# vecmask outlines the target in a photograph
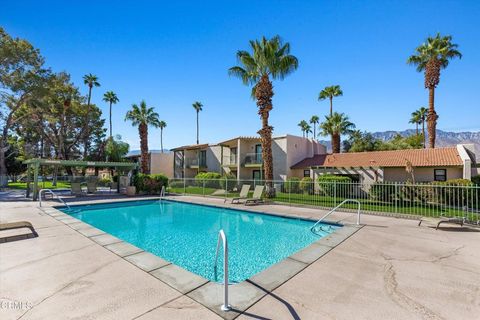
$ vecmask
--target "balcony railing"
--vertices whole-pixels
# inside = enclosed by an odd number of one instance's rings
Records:
[[[196,158],[187,158],[185,161],[186,167],[189,168],[197,168],[202,167],[200,168],[205,168],[207,167],[206,162],[207,161],[203,161]]]
[[[260,165],[263,163],[262,154],[260,153],[247,153],[244,159],[244,164],[247,166],[256,165]]]
[[[223,161],[223,165],[226,166],[236,166],[237,164],[237,155],[233,155],[229,156],[224,156]]]

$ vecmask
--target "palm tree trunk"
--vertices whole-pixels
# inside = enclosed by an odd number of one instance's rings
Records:
[[[427,117],[427,126],[429,142],[429,148],[435,148],[436,128],[436,122],[438,117],[437,117],[434,106],[434,92],[435,88],[433,87],[429,87],[429,111]]]
[[[163,128],[161,128],[161,153],[163,153]]]
[[[199,111],[197,110],[196,124],[197,126],[197,136],[196,143],[198,146],[199,142]]]
[[[275,190],[273,187],[273,160],[271,144],[273,127],[268,124],[269,113],[272,109],[273,86],[269,79],[268,75],[264,74],[256,85],[255,96],[257,101],[258,111],[262,121],[262,129],[258,131],[261,138],[262,148],[262,157],[266,183],[266,197],[275,197]]]
[[[328,98],[330,99],[330,116],[334,115],[333,114],[333,97]]]
[[[88,144],[89,134],[89,122],[90,106],[91,98],[92,86],[89,86],[89,90],[87,104],[87,111],[85,119],[85,123],[84,142],[84,149],[83,160],[86,160],[88,153],[88,148],[89,142]]]
[[[109,117],[110,133],[110,140],[112,137],[112,102],[110,102],[109,111]]]
[[[333,133],[331,138],[332,150],[333,153],[340,153],[340,135],[337,133]]]
[[[425,128],[425,118],[422,118],[422,126],[423,142],[423,148],[426,148],[426,143]]]
[[[147,174],[148,174],[148,127],[146,124],[142,123],[139,126],[140,143],[141,151],[141,167],[142,173]]]
[[[416,133],[417,137],[419,133],[418,127],[418,123],[416,123]]]
[[[314,137],[313,137],[315,140],[316,136],[316,123],[313,123],[313,133]]]

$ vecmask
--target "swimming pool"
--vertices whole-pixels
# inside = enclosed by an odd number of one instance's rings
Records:
[[[217,274],[214,273],[214,261],[219,229],[224,230],[229,242],[229,279],[231,283],[241,282],[302,249],[321,238],[335,231],[340,225],[330,225],[316,234],[310,231],[313,221],[289,218],[238,210],[166,200],[150,200],[148,201],[134,201],[78,206],[73,206],[69,209],[61,209],[66,213],[107,233],[111,234],[144,250],[152,253],[181,267],[212,281],[221,281],[223,274],[223,257],[220,257]]]

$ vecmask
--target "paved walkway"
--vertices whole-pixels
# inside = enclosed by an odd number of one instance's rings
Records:
[[[321,258],[266,296],[237,319],[477,319],[480,312],[480,230],[449,227],[437,231],[428,227],[417,227],[416,221],[364,215],[362,221],[366,226]],[[43,213],[31,202],[0,202],[0,222],[27,220],[33,223],[39,234],[38,238],[0,244],[0,319],[220,319],[216,314],[116,255],[64,224]],[[322,213],[317,210],[274,205],[252,207],[249,209],[318,218]],[[190,201],[223,205],[223,200],[192,197],[179,197]],[[355,221],[354,215],[341,213],[334,216],[333,220]]]

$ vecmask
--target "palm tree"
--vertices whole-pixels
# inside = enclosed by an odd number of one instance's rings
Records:
[[[458,45],[452,43],[452,36],[441,36],[438,32],[435,37],[428,37],[426,41],[415,49],[415,54],[408,58],[407,63],[417,66],[417,71],[420,72],[424,71],[424,80],[425,88],[429,90],[429,108],[427,118],[427,124],[429,140],[429,148],[435,148],[436,124],[438,117],[435,110],[434,101],[435,89],[438,85],[440,80],[440,70],[445,69],[448,65],[450,60],[456,58],[461,58],[462,54],[457,50]]]
[[[414,112],[412,112],[411,117],[408,123],[415,124],[416,128],[416,135],[420,134],[419,133],[418,126],[421,122],[421,117],[418,110]]]
[[[159,115],[155,112],[153,107],[147,107],[146,101],[142,100],[139,106],[135,104],[132,105],[132,109],[128,111],[125,117],[125,121],[129,120],[132,122],[132,126],[138,126],[140,139],[141,155],[141,169],[142,173],[148,173],[149,168],[148,161],[148,125],[158,128],[160,125]]]
[[[161,151],[163,154],[163,130],[167,125],[167,123],[163,120],[159,122],[159,127],[161,131]]]
[[[197,101],[192,104],[193,107],[196,111],[196,118],[197,132],[197,136],[196,143],[198,146],[199,142],[199,112],[203,110],[203,108],[202,110],[203,105],[201,102]]]
[[[424,107],[420,107],[419,111],[418,109],[418,113],[419,113],[422,126],[423,144],[424,149],[426,146],[426,142],[425,127],[425,123],[428,112],[428,109]]]
[[[305,129],[306,137],[308,140],[309,133],[312,133],[311,126],[307,123],[306,122]]]
[[[310,120],[310,124],[312,124],[313,130],[314,139],[316,139],[317,135],[316,134],[316,127],[319,122],[319,117],[315,115],[313,115]]]
[[[88,138],[89,134],[89,118],[91,103],[92,88],[95,87],[100,87],[100,83],[98,82],[98,78],[97,76],[90,73],[88,74],[83,76],[84,84],[86,84],[87,85],[89,89],[87,101],[87,110],[85,123],[85,127],[83,128],[84,134],[83,133],[84,139],[84,160],[86,159],[88,152],[88,146],[89,142]]]
[[[331,136],[332,152],[335,153],[340,153],[341,137],[342,134],[351,134],[355,128],[355,126],[344,113],[339,113],[335,112],[330,116],[325,116],[326,120],[319,125],[322,130],[321,134],[325,136],[329,135]]]
[[[112,104],[115,104],[119,102],[119,100],[116,94],[112,91],[108,91],[104,94],[103,101],[109,103],[109,115],[110,139],[112,139]]]
[[[229,69],[229,74],[240,78],[245,85],[252,85],[252,95],[256,100],[258,111],[262,121],[262,129],[258,131],[261,138],[262,146],[262,157],[264,164],[265,178],[267,181],[267,188],[266,192],[267,196],[274,196],[274,191],[272,183],[273,177],[273,164],[271,143],[273,127],[268,124],[269,114],[272,109],[272,98],[274,94],[273,89],[272,81],[277,79],[282,80],[298,68],[298,59],[294,56],[290,54],[290,43],[283,43],[279,36],[275,36],[269,40],[264,37],[259,40],[251,40],[250,45],[252,53],[241,50],[237,52],[237,56],[240,66],[234,66]]]
[[[305,138],[306,134],[306,132],[308,124],[305,120],[303,120],[299,122],[298,125],[300,128],[302,132],[303,137]]]
[[[324,100],[328,98],[330,102],[330,116],[332,116],[333,112],[333,98],[338,96],[342,96],[343,95],[343,91],[341,89],[339,85],[331,85],[333,86],[328,86],[323,89],[319,94],[318,100]]]

